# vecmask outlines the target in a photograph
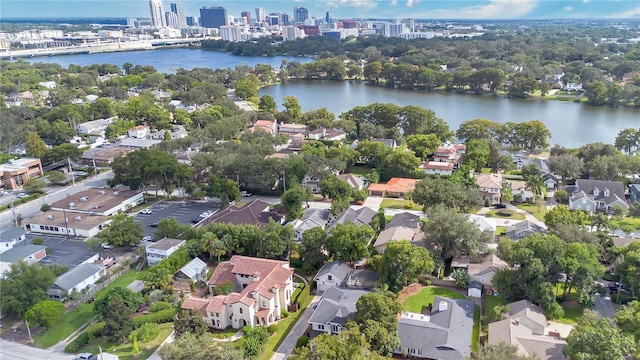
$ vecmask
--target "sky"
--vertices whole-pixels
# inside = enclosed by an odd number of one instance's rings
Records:
[[[163,1],[166,12],[170,2],[182,3],[188,16],[199,16],[199,8],[206,6],[222,6],[228,9],[228,15],[239,16],[241,11],[249,10],[254,18],[256,6],[264,8],[266,13],[275,12],[286,12],[292,16],[294,6],[300,6],[308,8],[312,17],[324,17],[325,11],[331,11],[334,18],[401,18],[448,19],[547,19],[570,18],[633,18],[640,19],[640,0],[454,0],[299,0],[285,1],[277,0],[265,1],[237,0],[210,1],[190,0]],[[40,18],[100,17],[150,17],[149,4],[148,0],[0,0],[0,19],[17,17]]]

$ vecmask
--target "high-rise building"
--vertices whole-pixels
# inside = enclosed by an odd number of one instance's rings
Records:
[[[172,3],[170,5],[171,12],[175,13],[177,16],[178,26],[176,27],[180,28],[183,28],[187,26],[186,19],[186,14],[184,8],[182,4]]]
[[[165,18],[167,26],[176,29],[180,28],[177,13],[171,12],[166,12],[165,14]]]
[[[298,38],[304,37],[304,31],[295,26],[287,26],[282,29],[283,40],[286,41],[294,40]]]
[[[206,8],[204,7],[200,9],[200,25],[207,28],[219,28],[228,24],[228,19],[227,10],[222,7],[214,7]]]
[[[287,13],[283,13],[281,14],[280,15],[280,19],[279,23],[284,26],[290,25],[290,21],[289,16]]]
[[[198,25],[198,21],[196,17],[192,16],[187,16],[186,18],[186,22],[187,26],[196,26]]]
[[[150,0],[149,3],[152,22],[152,25],[157,28],[161,28],[166,26],[165,16],[163,11],[162,4],[161,0]]]
[[[297,23],[304,23],[309,17],[309,12],[307,8],[303,7],[294,7],[294,22]]]
[[[235,26],[221,26],[219,29],[222,40],[234,42],[236,41],[240,41],[242,38],[242,34],[241,29]]]
[[[267,23],[272,26],[275,25],[279,25],[280,23],[280,14],[275,13],[271,13],[268,17],[267,15]]]
[[[251,25],[252,24],[251,19],[251,15],[250,11],[242,11],[241,13],[241,17],[247,18],[246,19],[247,24]]]
[[[263,8],[255,8],[256,17],[256,21],[257,23],[264,22],[266,18],[265,16],[265,12]]]
[[[326,23],[331,24],[332,22],[332,16],[331,12],[327,11],[325,15],[325,21]]]

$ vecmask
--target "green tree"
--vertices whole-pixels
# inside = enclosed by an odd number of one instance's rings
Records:
[[[129,216],[125,213],[119,213],[114,216],[109,224],[105,225],[102,231],[96,235],[96,238],[101,239],[99,241],[111,244],[116,246],[137,245],[141,240],[144,234],[144,233],[139,223],[135,221],[133,217]]]
[[[421,176],[422,174],[419,168],[420,164],[420,159],[410,152],[398,150],[392,150],[384,159],[383,164],[379,171],[381,179],[386,180],[396,177],[404,177],[417,178]]]
[[[358,226],[352,223],[346,224],[337,224],[333,230],[331,235],[328,240],[327,249],[329,253],[333,256],[334,260],[339,260],[345,262],[354,262],[367,257],[369,254],[367,246],[373,235],[373,230],[368,226]]]
[[[166,267],[162,266],[153,266],[149,271],[144,279],[144,287],[145,291],[161,290],[166,293],[170,293],[173,289],[172,285],[173,283],[173,272]]]
[[[270,219],[269,223],[263,233],[263,238],[261,239],[257,254],[259,257],[270,258],[284,258],[288,257],[291,248],[293,244],[294,231],[291,226],[283,226]]]
[[[415,155],[423,160],[426,160],[428,156],[436,152],[440,144],[440,139],[434,134],[414,134],[407,137],[406,141],[407,145],[415,154]]]
[[[187,332],[171,342],[166,344],[160,348],[160,355],[163,360],[244,360],[244,355],[242,350],[236,348],[230,343],[216,341],[210,334],[205,334],[198,336],[194,334]]]
[[[302,112],[301,107],[297,98],[293,96],[285,96],[283,99],[284,101],[282,105],[285,109],[284,113],[285,112],[294,123],[301,119]]]
[[[399,347],[400,343],[397,333],[398,326],[397,315],[402,308],[394,293],[374,292],[361,296],[356,303],[356,310],[354,318],[364,336],[371,345],[372,350],[384,356],[389,356]]]
[[[47,177],[50,183],[55,184],[62,184],[66,182],[66,177],[62,172],[58,171],[52,171],[47,174]]]
[[[210,175],[208,179],[207,184],[204,188],[205,194],[210,197],[215,197],[227,200],[227,202],[239,200],[241,194],[238,183],[236,181],[229,179],[220,178],[214,175]]]
[[[640,149],[640,129],[629,128],[625,128],[619,132],[615,139],[615,147],[620,150],[630,153],[635,149]]]
[[[28,132],[25,136],[25,147],[26,155],[30,157],[40,158],[44,157],[48,150],[47,146],[45,143],[36,132]]]
[[[564,154],[557,156],[551,156],[549,159],[549,169],[555,174],[561,175],[563,179],[575,179],[579,178],[582,173],[584,166],[583,162],[576,156],[569,154]]]
[[[292,187],[285,191],[281,198],[282,205],[284,209],[288,221],[290,221],[299,218],[303,212],[303,208],[302,206],[307,199],[307,190],[298,185]]]
[[[635,300],[625,305],[615,313],[615,323],[621,330],[625,334],[633,336],[637,344],[640,340],[640,301]]]
[[[135,324],[131,316],[132,312],[130,308],[126,306],[122,299],[114,298],[107,303],[104,316],[105,324],[102,331],[104,335],[112,337],[118,341],[123,341],[128,338],[131,333],[135,328]]]
[[[34,178],[30,178],[27,182],[23,184],[23,190],[24,190],[30,193],[41,193],[45,187],[46,185],[45,181],[41,179]]]
[[[370,349],[371,346],[355,324],[349,321],[346,329],[337,334],[332,335],[324,334],[318,336],[314,338],[304,347],[296,348],[290,358],[292,360],[342,360],[346,359],[357,360],[379,360],[383,358]]]
[[[465,154],[464,163],[474,169],[475,173],[481,173],[482,168],[486,166],[489,159],[490,153],[489,143],[485,140],[471,139],[467,141],[467,149]]]
[[[447,208],[442,205],[436,205],[426,210],[425,212],[429,221],[424,225],[423,230],[425,234],[425,243],[426,247],[435,253],[442,259],[447,261],[459,254],[468,254],[472,256],[476,256],[482,252],[491,239],[491,235],[485,232],[480,231],[476,225],[468,220],[468,216]]]
[[[47,151],[44,157],[43,162],[45,164],[49,164],[58,161],[70,159],[72,161],[77,161],[81,159],[82,152],[75,144],[65,143],[55,146]]]
[[[112,300],[120,300],[128,310],[127,312],[129,315],[138,309],[144,303],[144,299],[140,293],[136,293],[125,287],[115,287],[107,290],[106,294],[103,296],[98,298],[94,303],[94,313],[99,320],[105,319],[108,315],[108,308]]]
[[[406,286],[417,281],[419,276],[433,271],[435,266],[430,253],[425,249],[421,247],[415,246],[408,241],[405,240],[401,241],[389,242],[378,267],[381,283],[388,285],[390,291],[399,292]]]
[[[175,337],[178,338],[186,334],[190,334],[198,337],[207,334],[208,328],[200,312],[196,310],[188,309],[183,309],[179,311],[174,319],[174,325]]]
[[[559,224],[573,224],[582,226],[586,224],[589,218],[588,214],[582,211],[578,210],[570,210],[567,206],[561,205],[554,207],[550,210],[545,213],[544,218],[545,223],[549,228],[553,228]]]
[[[467,270],[458,268],[451,272],[451,277],[459,288],[467,288],[469,284],[470,280],[470,276]]]
[[[468,120],[462,123],[456,132],[456,136],[460,139],[464,140],[479,139],[485,139],[487,140],[492,139],[497,128],[497,124],[491,120],[483,119],[474,119],[472,120]]]
[[[536,195],[543,195],[544,180],[543,179],[541,175],[536,174],[536,175],[529,176],[526,181],[526,189],[530,191]]]
[[[274,99],[274,98],[267,94],[266,94],[262,96],[261,95],[260,100],[258,105],[260,110],[263,111],[267,112],[274,113],[277,111],[277,105]]]
[[[37,323],[48,329],[54,326],[60,322],[66,310],[64,304],[60,302],[51,300],[42,300],[31,307],[25,314],[25,320],[29,322],[31,327],[32,326]]]
[[[450,181],[442,177],[428,178],[422,180],[417,183],[412,196],[414,202],[418,204],[423,205],[425,209],[440,204],[451,209],[459,209],[462,213],[481,204],[481,199],[480,194],[477,188],[467,187],[462,184]]]
[[[303,263],[302,268],[306,273],[310,273],[319,269],[328,258],[326,251],[328,240],[328,236],[325,230],[320,227],[314,227],[304,232],[302,239],[298,247],[300,256]]]
[[[636,350],[636,345],[634,342],[633,337],[620,331],[620,330],[611,319],[601,318],[595,313],[587,309],[584,314],[567,338],[567,346],[563,350],[564,355],[572,360],[597,360],[601,359],[614,360],[624,360],[629,358]]]
[[[467,357],[468,360],[536,360],[537,356],[528,356],[520,354],[516,345],[511,345],[504,343],[498,344],[489,344],[479,347],[478,351],[473,352],[470,357]]]
[[[249,77],[244,79],[239,81],[236,86],[236,96],[241,99],[246,100],[258,96],[258,85],[253,81]]]
[[[158,226],[154,232],[154,234],[157,238],[161,239],[165,237],[172,238],[179,238],[181,234],[192,228],[188,225],[182,224],[173,218],[165,218],[158,221]]]
[[[597,81],[592,83],[587,86],[584,94],[588,99],[587,103],[591,105],[600,106],[605,105],[607,96],[607,87],[602,81]]]

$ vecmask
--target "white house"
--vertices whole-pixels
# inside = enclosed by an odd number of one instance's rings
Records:
[[[245,326],[268,326],[281,319],[281,313],[286,310],[291,301],[291,297],[294,291],[293,270],[289,266],[288,261],[282,261],[241,256],[235,255],[229,261],[220,263],[215,270],[208,282],[210,293],[215,294],[219,285],[230,282],[233,286],[233,291],[227,295],[216,295],[210,298],[189,297],[182,303],[182,308],[198,310],[210,328],[223,329],[230,327],[240,329]]]
[[[317,290],[321,293],[333,287],[344,286],[349,276],[353,269],[347,265],[339,261],[334,261],[323,266],[316,275],[313,280],[316,282]]]
[[[86,263],[77,266],[58,277],[52,286],[47,292],[51,300],[64,301],[69,296],[75,293],[79,293],[88,288],[95,283],[106,274],[106,267],[101,265],[91,264]]]
[[[23,261],[30,264],[38,262],[46,256],[46,246],[39,245],[27,244],[27,245],[15,247],[0,254],[0,275],[11,270],[10,269],[11,265],[19,261]]]
[[[83,135],[99,135],[104,136],[105,131],[108,125],[110,125],[118,117],[110,117],[112,118],[100,119],[86,122],[76,125],[76,133]]]
[[[328,334],[337,334],[344,330],[347,321],[355,316],[356,308],[356,304],[359,298],[370,292],[366,290],[338,287],[331,287],[324,292],[321,299],[308,322],[312,325],[312,330],[318,332]]]
[[[149,137],[150,133],[150,128],[147,126],[143,125],[139,125],[127,130],[127,134],[130,138],[143,139],[145,139]]]
[[[9,227],[0,229],[0,254],[12,248],[17,244],[25,240],[26,231],[20,228],[14,227]]]
[[[158,263],[163,259],[171,255],[186,243],[186,240],[182,240],[167,238],[161,240],[146,247],[146,253],[148,265],[152,266]]]
[[[449,162],[444,162],[430,161],[424,163],[422,167],[425,174],[451,175],[454,169],[454,164]]]
[[[62,235],[68,235],[74,237],[78,236],[88,238],[95,236],[102,230],[104,226],[113,220],[105,216],[73,213],[71,212],[50,210],[39,214],[23,221],[24,229],[29,232]]]

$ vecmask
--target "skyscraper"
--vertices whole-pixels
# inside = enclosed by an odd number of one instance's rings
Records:
[[[163,11],[162,4],[161,0],[150,0],[149,3],[152,22],[152,25],[157,28],[161,28],[166,26],[165,16]]]
[[[177,16],[178,26],[176,27],[183,28],[187,26],[186,19],[186,14],[183,6],[180,4],[175,3],[171,3],[170,6],[171,12],[176,14]]]
[[[177,29],[180,28],[178,17],[177,13],[173,12],[166,12],[165,15],[166,22],[167,26],[173,28]]]
[[[251,15],[250,11],[242,11],[241,13],[241,17],[245,17],[247,21],[247,24],[251,25],[252,24],[251,19]]]
[[[189,26],[197,26],[198,24],[197,18],[193,16],[190,16],[186,17],[186,24]]]
[[[200,25],[207,28],[219,28],[228,24],[228,19],[227,10],[222,7],[216,7],[204,8],[204,7],[200,9]]]
[[[302,23],[309,18],[309,12],[307,8],[303,7],[294,7],[294,22],[297,23]]]
[[[256,22],[260,23],[261,22],[265,21],[265,12],[263,8],[255,8],[256,18]]]
[[[325,15],[325,22],[329,24],[333,23],[332,22],[332,13],[328,11],[327,11]]]

